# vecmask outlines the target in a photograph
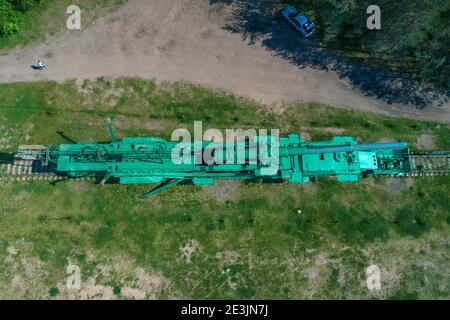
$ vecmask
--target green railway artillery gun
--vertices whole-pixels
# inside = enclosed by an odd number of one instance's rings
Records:
[[[155,188],[142,196],[148,197],[177,184],[212,185],[217,180],[232,180],[278,182],[283,180],[293,184],[309,183],[320,177],[335,177],[340,182],[357,182],[365,175],[381,175],[397,177],[411,177],[445,175],[450,173],[450,152],[411,153],[405,142],[393,142],[369,144],[360,144],[351,136],[337,136],[328,141],[303,141],[298,134],[291,134],[274,142],[270,137],[256,136],[253,145],[249,140],[228,142],[223,144],[206,141],[181,144],[181,151],[185,156],[183,163],[174,162],[173,154],[180,155],[180,143],[153,137],[124,138],[117,142],[110,122],[111,143],[79,144],[69,139],[70,143],[50,146],[21,146],[16,154],[0,156],[2,171],[0,179],[6,181],[49,180],[53,183],[72,179],[77,180],[94,180],[100,184],[110,183],[131,184],[160,184]],[[255,145],[262,141],[268,151],[264,160],[255,160],[258,154]],[[209,160],[204,154],[210,154]]]

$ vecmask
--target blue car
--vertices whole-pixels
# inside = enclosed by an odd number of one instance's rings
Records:
[[[293,28],[299,32],[305,37],[309,37],[315,30],[315,26],[305,14],[292,6],[288,6],[279,12],[283,20],[286,20]]]

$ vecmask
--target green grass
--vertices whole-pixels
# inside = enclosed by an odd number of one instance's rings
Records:
[[[66,21],[69,16],[66,14],[66,10],[70,5],[74,4],[78,5],[81,9],[82,29],[86,27],[90,24],[97,18],[105,13],[108,7],[124,4],[124,0],[79,0],[75,1],[69,0],[42,0],[39,4],[34,7],[21,16],[19,27],[20,31],[9,36],[0,37],[0,50],[13,48],[17,46],[24,46],[35,43],[45,41],[49,36],[53,36],[66,29]]]
[[[137,288],[152,298],[234,299],[239,298],[261,299],[334,298],[449,298],[447,285],[450,278],[448,264],[449,203],[445,191],[450,186],[448,177],[418,179],[414,181],[374,177],[357,184],[340,184],[328,178],[308,186],[253,183],[239,185],[228,201],[220,200],[222,183],[217,187],[178,186],[145,201],[138,197],[151,186],[94,185],[86,182],[74,182],[52,186],[43,182],[0,184],[0,259],[8,261],[0,266],[0,296],[33,298],[68,297],[88,292],[91,279],[115,298],[129,298],[130,288]],[[192,128],[194,120],[204,120],[204,128],[281,128],[284,133],[304,131],[314,139],[329,138],[338,132],[356,136],[362,142],[375,142],[381,139],[406,140],[414,148],[419,137],[424,134],[433,136],[437,149],[449,149],[449,125],[391,118],[308,103],[289,106],[283,113],[274,113],[250,101],[187,84],[161,85],[134,79],[122,79],[112,82],[100,79],[78,86],[74,83],[27,83],[0,85],[0,127],[7,140],[2,151],[13,151],[28,138],[28,144],[47,144],[64,142],[55,132],[61,130],[79,142],[107,140],[106,117],[113,118],[118,133],[123,136],[154,135],[169,138],[173,129],[181,127]],[[81,267],[84,286],[80,291],[70,292],[65,288],[67,260]],[[383,290],[378,293],[369,292],[365,286],[365,269],[371,264],[378,264],[382,271]],[[189,262],[182,249],[192,242],[196,243]],[[143,281],[139,274],[141,267],[149,279]],[[11,255],[12,247],[19,252]]]

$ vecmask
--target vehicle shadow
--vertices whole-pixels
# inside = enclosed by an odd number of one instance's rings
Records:
[[[258,41],[275,55],[283,58],[300,68],[308,67],[327,71],[331,70],[335,72],[342,78],[347,78],[354,88],[358,89],[366,95],[382,100],[387,103],[409,104],[421,109],[434,102],[439,105],[449,101],[450,92],[442,93],[435,92],[431,85],[425,85],[415,80],[394,72],[380,69],[358,61],[344,57],[342,52],[323,47],[313,36],[305,39],[294,30],[277,18],[277,11],[273,9],[271,5],[263,0],[210,0],[210,5],[224,4],[228,6],[232,3],[235,8],[227,23],[225,29],[231,32],[241,34],[244,41],[251,45]]]
[[[41,71],[45,69],[46,67],[47,66],[42,67],[35,65],[31,65],[30,68],[32,68],[34,70]]]

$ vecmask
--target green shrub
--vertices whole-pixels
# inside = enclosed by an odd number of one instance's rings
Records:
[[[379,239],[384,240],[388,238],[389,228],[387,220],[381,215],[376,214],[374,215],[370,215],[367,217],[362,219],[360,224],[360,228],[363,239],[369,242]]]
[[[4,24],[2,28],[2,34],[7,35],[9,35],[15,33],[19,31],[19,28],[17,24],[12,22],[8,22]]]
[[[49,293],[51,297],[54,297],[58,295],[59,293],[59,289],[55,287],[51,287],[53,288],[50,288]]]
[[[403,208],[398,211],[396,217],[395,222],[397,227],[397,231],[402,235],[407,235],[416,237],[420,237],[424,233],[430,229],[430,225],[426,216],[423,212],[414,209],[408,208]]]
[[[14,9],[18,11],[23,13],[29,10],[33,7],[42,2],[40,1],[42,0],[8,0],[8,2],[10,2]]]
[[[11,35],[20,31],[19,24],[22,14],[30,10],[40,4],[42,0],[0,0],[0,36],[7,36]]]
[[[5,35],[9,35],[19,31],[19,25],[18,27],[20,13],[14,10],[14,8],[10,2],[6,0],[0,0],[0,36]]]
[[[121,293],[121,287],[119,286],[114,286],[113,289],[113,293],[116,295],[120,295]]]
[[[102,226],[104,227],[100,227],[95,233],[94,237],[94,241],[97,246],[100,246],[111,240],[113,237],[112,231],[110,227],[108,226]]]

